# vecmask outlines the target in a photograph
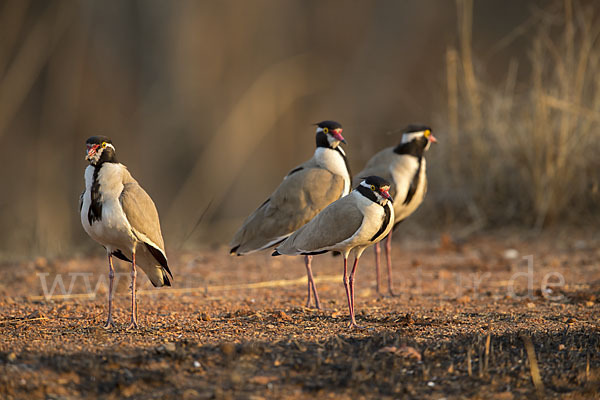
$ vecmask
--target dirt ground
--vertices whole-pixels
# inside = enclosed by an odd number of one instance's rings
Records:
[[[600,238],[574,234],[548,234],[532,238],[522,233],[505,232],[477,236],[457,244],[448,236],[409,241],[396,236],[394,254],[394,278],[397,297],[376,294],[373,251],[367,249],[359,267],[356,286],[357,321],[364,329],[347,330],[348,311],[341,279],[342,258],[329,255],[316,256],[313,264],[324,311],[305,308],[306,280],[300,257],[270,257],[270,252],[243,257],[229,257],[225,247],[194,253],[169,253],[175,280],[173,288],[153,289],[144,275],[139,280],[139,330],[126,331],[129,308],[129,272],[127,264],[118,262],[115,328],[107,331],[102,328],[107,308],[107,266],[104,257],[60,260],[38,259],[30,262],[1,264],[0,299],[0,399],[36,398],[181,398],[185,399],[338,398],[512,399],[541,397],[579,399],[600,398]]]

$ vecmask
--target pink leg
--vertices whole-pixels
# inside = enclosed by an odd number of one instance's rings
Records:
[[[137,273],[135,263],[135,253],[133,253],[132,258],[132,270],[131,275],[132,281],[131,288],[132,294],[131,292],[132,297],[131,306],[132,304],[131,318],[131,322],[127,329],[138,329],[137,316],[136,290],[136,277]]]
[[[351,321],[354,319],[353,314],[351,295],[349,281],[347,270],[347,259],[348,258],[344,257],[344,266],[343,283],[346,291],[347,301],[348,301],[349,313]]]
[[[392,269],[391,248],[392,232],[391,230],[386,239],[386,245],[385,243],[386,253],[387,268],[388,278],[388,286],[389,294],[392,296],[397,296],[397,295],[393,290]]]
[[[106,323],[103,328],[107,329],[113,327],[112,312],[113,291],[114,275],[114,269],[112,259],[112,254],[109,253],[108,257],[109,265],[109,282],[108,305],[108,317]]]
[[[310,265],[311,261],[308,255],[306,256],[305,257],[305,265],[307,273],[307,299],[305,307],[309,309],[311,302],[311,273]]]
[[[382,293],[381,292],[380,287],[380,255],[381,251],[379,242],[374,245],[375,255],[376,278],[376,289],[378,294]]]
[[[311,287],[315,298],[315,305],[317,309],[321,310],[321,305],[312,272],[311,264],[313,256],[308,255],[304,257],[307,271],[308,281],[308,297],[306,306],[309,307],[310,305],[311,291]]]
[[[361,327],[357,325],[355,318],[354,299],[354,290],[355,274],[358,264],[358,263],[359,257],[355,258],[354,264],[350,275],[349,281],[350,287],[351,309],[351,321],[349,326],[350,328],[357,327],[355,328],[359,328]]]

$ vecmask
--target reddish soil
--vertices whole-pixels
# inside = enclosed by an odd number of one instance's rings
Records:
[[[581,399],[600,398],[600,240],[554,235],[528,239],[522,234],[493,234],[455,244],[450,238],[405,242],[397,234],[394,252],[394,277],[399,297],[379,296],[375,291],[372,249],[366,251],[358,270],[356,288],[357,320],[365,329],[347,330],[348,312],[341,280],[342,259],[328,255],[316,256],[313,264],[324,311],[303,308],[306,292],[303,263],[299,257],[269,257],[269,252],[245,257],[228,257],[225,247],[195,253],[169,253],[175,279],[174,288],[153,290],[143,275],[138,300],[140,330],[127,331],[129,306],[127,265],[119,261],[115,317],[116,327],[107,331],[102,328],[106,313],[106,261],[102,258],[47,260],[3,264],[0,286],[0,397],[5,399],[36,398],[235,398],[360,398],[503,399],[544,397]],[[44,298],[43,276],[49,289],[59,273],[66,288],[55,287],[54,297]],[[532,255],[531,276],[522,256]],[[97,297],[86,298],[97,287]]]

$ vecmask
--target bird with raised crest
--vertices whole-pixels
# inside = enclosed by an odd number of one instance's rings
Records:
[[[397,295],[393,289],[391,247],[392,231],[418,208],[423,201],[427,190],[426,161],[424,155],[432,143],[436,143],[437,139],[433,135],[430,127],[423,125],[409,125],[403,132],[401,141],[397,146],[385,148],[374,155],[367,163],[364,169],[355,176],[360,177],[372,175],[379,175],[391,183],[390,193],[396,200],[393,204],[395,219],[395,226],[386,238],[385,247],[388,281],[388,290],[391,296]],[[375,251],[376,278],[377,292],[381,294],[380,283],[380,246],[378,242],[374,247]]]
[[[85,189],[81,196],[79,205],[81,222],[88,235],[103,246],[107,251],[109,271],[108,315],[105,328],[113,327],[112,311],[114,275],[113,256],[131,263],[131,321],[128,329],[138,328],[137,317],[136,286],[137,266],[142,269],[155,287],[171,286],[172,275],[169,269],[157,210],[151,198],[132,176],[126,167],[117,161],[114,146],[110,138],[103,136],[93,136],[86,140],[86,159],[89,163],[85,171]]]
[[[355,316],[354,298],[355,276],[360,256],[367,247],[380,241],[391,231],[394,223],[394,213],[392,207],[393,199],[389,193],[390,183],[386,180],[377,176],[370,176],[363,179],[350,194],[332,203],[324,209],[309,222],[295,232],[276,248],[272,255],[302,255],[309,256],[330,251],[336,251],[342,254],[344,262],[343,282],[348,303],[350,319],[349,328],[358,327]],[[355,258],[352,270],[348,276],[347,258],[352,251]]]
[[[322,121],[316,125],[316,149],[312,158],[289,172],[271,195],[244,221],[231,242],[230,254],[242,255],[270,248],[282,242],[330,204],[348,194],[351,188],[351,177],[346,155],[340,144],[346,142],[342,134],[342,126],[334,121]],[[312,256],[307,254],[305,260],[308,283],[308,295],[306,306],[309,307],[311,303],[311,290],[314,295],[316,309],[322,309],[311,268]]]

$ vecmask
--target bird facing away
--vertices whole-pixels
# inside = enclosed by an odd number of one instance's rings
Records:
[[[114,271],[112,256],[131,263],[131,322],[128,329],[137,328],[136,279],[137,274],[136,265],[142,269],[155,287],[171,286],[172,275],[169,269],[157,210],[151,198],[131,175],[126,167],[116,160],[115,149],[110,138],[103,136],[92,136],[86,142],[87,153],[86,158],[90,165],[85,170],[85,189],[80,198],[80,216],[83,227],[90,237],[102,245],[107,251],[109,267],[109,292],[108,315],[105,328],[109,328],[113,325],[112,316],[112,306]]]
[[[266,249],[280,243],[310,220],[328,205],[349,193],[351,188],[351,177],[345,153],[340,144],[346,143],[342,135],[342,126],[334,121],[324,121],[316,124],[316,149],[312,158],[299,166],[291,170],[267,200],[247,218],[232,240],[230,254],[242,255]],[[305,263],[308,280],[308,298],[305,306],[309,307],[311,302],[311,289],[314,294],[316,307],[320,310],[321,307],[311,268],[312,255],[305,255]]]
[[[397,200],[393,203],[395,218],[395,227],[413,213],[423,201],[427,190],[426,162],[424,154],[429,148],[431,144],[437,142],[430,127],[422,125],[409,125],[403,132],[401,143],[394,147],[388,147],[375,154],[367,163],[365,167],[356,177],[375,175],[380,176],[391,182],[390,194]],[[391,248],[392,230],[386,238],[386,256],[388,279],[388,290],[390,295],[394,296],[391,267]],[[377,292],[381,294],[380,285],[380,247],[378,242],[375,246],[375,257],[377,288]]]
[[[361,181],[350,194],[332,203],[305,225],[299,229],[276,248],[272,255],[276,256],[281,254],[292,255],[311,255],[324,253],[330,251],[338,251],[343,255],[344,263],[343,283],[346,291],[350,317],[349,328],[357,327],[354,308],[354,290],[355,274],[359,259],[365,248],[383,239],[392,229],[394,222],[394,213],[391,205],[393,201],[392,197],[389,193],[390,183],[386,180],[377,176],[369,176]],[[348,256],[353,250],[355,258],[353,268],[348,278],[347,263]]]

